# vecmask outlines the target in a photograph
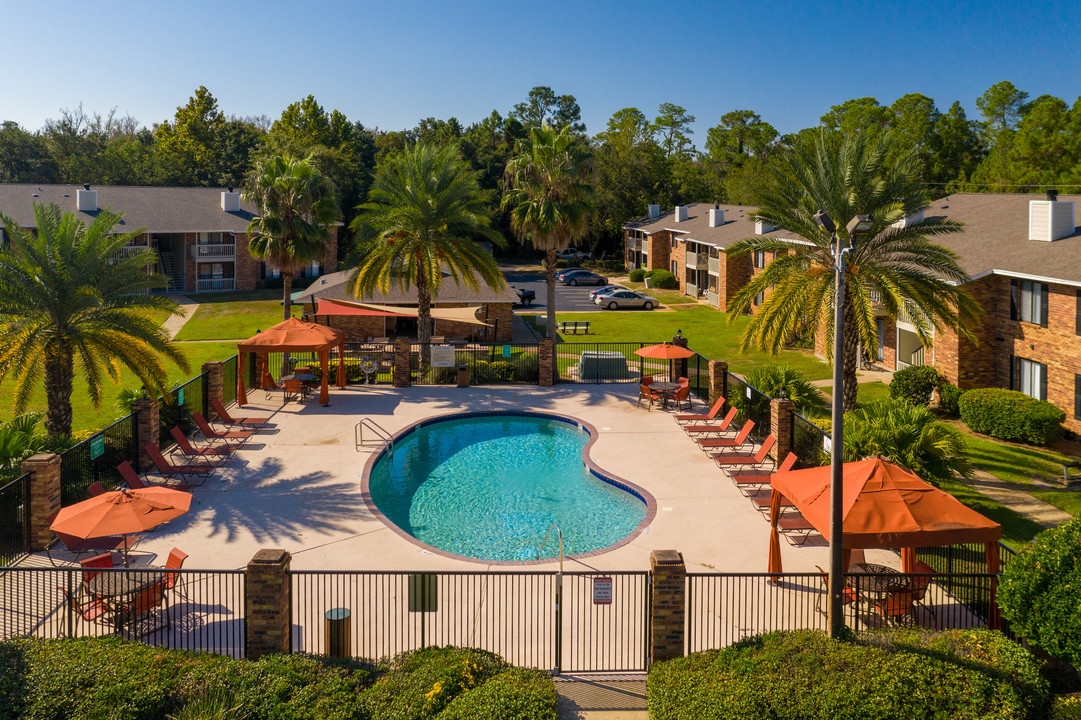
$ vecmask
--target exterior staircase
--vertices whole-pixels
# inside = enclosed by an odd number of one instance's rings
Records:
[[[177,292],[183,292],[184,288],[178,265],[176,261],[175,253],[158,251],[164,276],[167,278],[168,283],[166,291],[170,293]]]

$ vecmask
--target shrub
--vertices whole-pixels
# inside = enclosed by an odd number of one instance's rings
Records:
[[[517,380],[524,382],[539,382],[539,359],[537,355],[530,354],[519,357],[517,362],[515,371]]]
[[[1056,698],[1052,707],[1051,719],[1056,720],[1081,720],[1081,692],[1069,695],[1061,696]]]
[[[481,360],[469,363],[469,381],[471,385],[485,385],[491,383],[492,374],[490,365],[487,361]]]
[[[630,271],[629,276],[629,280],[632,282],[643,282],[646,275],[645,269],[638,268]]]
[[[1020,392],[994,388],[973,389],[964,393],[958,403],[961,420],[973,431],[1006,440],[1020,441],[1038,445],[1046,445],[1060,435],[1065,413],[1049,403],[1037,400]]]
[[[493,381],[500,382],[510,382],[514,381],[516,373],[514,364],[507,361],[494,361],[489,365],[490,374]]]
[[[426,380],[430,384],[438,384],[442,385],[449,384],[457,384],[457,367],[429,367],[427,371]]]
[[[914,404],[924,406],[929,405],[933,392],[939,384],[941,379],[937,370],[931,366],[913,366],[897,371],[893,376],[889,386],[891,398],[903,399]]]
[[[438,716],[440,720],[556,720],[557,699],[554,683],[544,672],[519,668],[511,668],[492,678],[482,685],[459,696],[446,707]]]
[[[965,391],[962,390],[948,381],[943,380],[938,387],[939,395],[938,410],[947,417],[954,418],[959,417],[959,400]]]
[[[806,417],[820,414],[826,408],[825,395],[807,380],[804,375],[787,364],[774,364],[750,370],[745,377],[746,382],[771,398],[780,396],[781,391],[793,402],[798,412]]]
[[[662,289],[677,289],[679,285],[675,277],[670,271],[659,269],[652,272],[652,287]]]
[[[940,633],[907,630],[876,634],[866,639],[833,641],[818,631],[781,632],[747,639],[724,650],[704,652],[651,666],[648,680],[649,717],[659,720],[711,718],[831,718],[839,720],[870,718],[1033,719],[1043,717],[1049,698],[1047,683],[1039,674],[1038,664],[1027,651],[998,633],[983,631],[956,631]]]
[[[1011,561],[1003,574],[998,595],[998,602],[1013,631],[1054,657],[1081,665],[1081,614],[1078,610],[1078,589],[1081,585],[1081,519],[1075,519],[1056,528],[1043,531]]]

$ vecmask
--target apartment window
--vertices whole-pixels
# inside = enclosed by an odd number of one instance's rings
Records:
[[[755,296],[753,303],[754,306],[759,306],[763,303],[764,299],[764,290]]]
[[[765,268],[765,252],[760,250],[754,252],[754,267],[760,269]]]
[[[1081,290],[1076,290],[1076,308],[1075,313],[1076,317],[1075,322],[1075,332],[1077,335],[1081,335]]]
[[[678,244],[677,238],[673,235],[671,239],[670,244],[671,249],[676,249]]]
[[[1047,365],[1023,358],[1015,357],[1013,363],[1013,367],[1011,387],[1029,396],[1042,401],[1046,400],[1047,390]]]
[[[671,273],[675,276],[677,275],[677,261],[675,260],[671,260],[670,263],[670,268]]]
[[[1025,280],[1011,279],[1011,320],[1032,323],[1046,327],[1048,312],[1048,284]]]
[[[1081,420],[1081,375],[1075,374],[1075,406],[1074,415],[1075,419]]]

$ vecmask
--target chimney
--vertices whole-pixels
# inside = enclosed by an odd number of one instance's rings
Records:
[[[656,218],[660,216],[660,206],[652,203],[649,207],[649,218]]]
[[[675,212],[675,222],[682,222],[687,220],[688,216],[688,208],[685,206],[676,206],[674,210]]]
[[[97,197],[97,190],[90,190],[90,184],[86,183],[81,190],[77,190],[77,210],[84,212],[95,212],[98,210]]]
[[[771,232],[775,229],[774,226],[768,223],[761,220],[755,220],[755,235],[762,235]]]
[[[1057,240],[1074,234],[1075,226],[1074,201],[1057,201],[1057,191],[1050,189],[1047,193],[1047,200],[1036,200],[1030,201],[1029,220],[1029,232],[1028,239],[1049,242]]]
[[[710,209],[708,227],[719,227],[724,225],[725,221],[725,211],[722,209]]]
[[[232,187],[229,187],[228,191],[223,191],[221,194],[221,206],[224,212],[238,212],[240,209],[240,193],[234,192]]]

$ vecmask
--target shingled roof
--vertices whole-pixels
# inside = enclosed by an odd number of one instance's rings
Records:
[[[643,217],[626,224],[623,228],[637,230],[650,234],[667,230],[678,233],[681,239],[697,242],[724,249],[738,241],[755,235],[755,223],[749,219],[749,214],[758,208],[749,206],[731,205],[707,203],[695,203],[684,206],[688,212],[687,219],[676,223],[674,210],[664,212],[655,218]],[[725,211],[723,226],[709,227],[709,213],[710,209],[720,209]],[[795,234],[782,230],[763,233],[763,237],[778,237],[795,238]]]
[[[416,305],[418,301],[415,286],[405,293],[393,283],[387,294],[377,293],[359,298],[347,290],[347,280],[353,270],[346,270],[325,275],[315,280],[312,285],[296,297],[296,302],[308,302],[311,297],[386,305]],[[437,305],[452,303],[474,304],[483,303],[514,303],[518,301],[517,294],[507,286],[502,290],[496,290],[481,282],[478,290],[474,291],[463,284],[458,286],[445,272],[438,296],[433,303]]]

